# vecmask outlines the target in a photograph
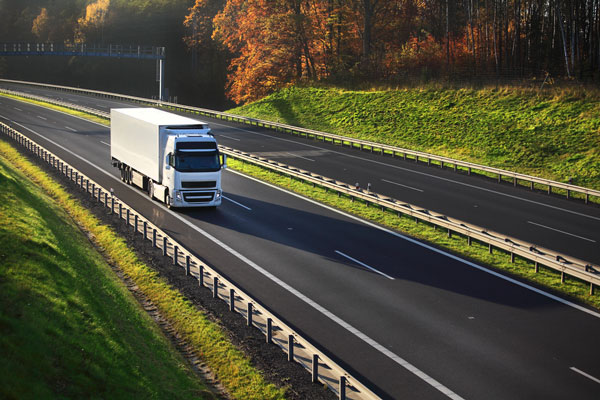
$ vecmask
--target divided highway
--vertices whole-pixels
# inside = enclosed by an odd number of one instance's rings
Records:
[[[114,187],[116,195],[134,207],[291,324],[369,383],[382,397],[419,399],[468,398],[479,399],[534,398],[557,399],[569,398],[596,399],[600,390],[600,371],[595,344],[600,333],[600,315],[555,299],[428,247],[229,171],[224,174],[225,203],[217,211],[201,210],[173,212],[118,179],[118,171],[110,166],[109,129],[78,118],[0,97],[0,119],[42,144],[106,187]],[[379,163],[395,165],[388,160],[330,147],[314,148],[314,142],[285,142],[278,138],[269,142],[285,144],[287,150],[263,147],[263,152],[292,152],[285,162],[322,159],[349,170],[348,165],[369,166],[362,179],[370,179],[374,190],[380,191],[371,174],[379,174]],[[266,134],[251,128],[227,127],[213,122],[215,133],[223,144],[242,149],[241,145],[267,146]],[[568,209],[570,218],[597,218],[596,209],[557,199],[547,199],[553,207]],[[408,186],[418,183],[408,179],[419,174],[401,169],[401,162],[392,169],[405,172],[398,183]],[[457,188],[470,188],[462,183],[450,190],[474,209],[470,196]],[[291,292],[261,273],[263,269],[296,290]],[[600,240],[592,222],[579,236],[596,235],[587,239]],[[493,199],[500,211],[511,197],[502,195]],[[450,181],[429,177],[436,187]],[[537,204],[535,208],[555,212],[566,212]],[[464,177],[449,173],[445,179],[459,181]],[[500,191],[508,188],[491,185],[489,190]],[[432,169],[416,170],[431,175]],[[517,190],[515,196],[531,195]],[[414,187],[428,192],[434,188]],[[472,188],[489,196],[489,191]],[[227,245],[222,247],[212,237]]]
[[[600,208],[594,205],[587,205],[560,197],[531,192],[523,188],[515,188],[507,184],[501,185],[479,177],[461,175],[448,170],[418,165],[413,162],[370,154],[309,140],[287,136],[262,128],[203,117],[210,123],[220,144],[282,162],[351,184],[358,183],[365,189],[370,182],[373,191],[498,232],[590,262],[600,265]],[[59,92],[49,89],[12,84],[0,83],[0,87],[24,91],[62,100],[108,112],[111,107],[139,106],[130,103]]]

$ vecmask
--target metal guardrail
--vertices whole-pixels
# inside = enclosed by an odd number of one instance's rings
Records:
[[[516,255],[535,263],[536,273],[541,265],[548,267],[561,273],[561,282],[564,282],[565,274],[575,277],[590,284],[590,295],[594,293],[594,287],[600,285],[600,266],[572,257],[510,237],[444,215],[438,214],[420,207],[372,192],[358,189],[347,183],[339,181],[262,157],[223,146],[219,146],[221,151],[229,156],[311,183],[350,197],[360,199],[370,204],[374,204],[385,210],[391,210],[397,213],[399,217],[403,215],[408,215],[418,220],[446,229],[450,238],[453,232],[465,236],[469,245],[475,240],[488,245],[490,254],[495,247],[509,253],[512,263]]]
[[[59,171],[86,193],[103,205],[109,213],[115,214],[143,238],[152,242],[153,246],[162,250],[163,256],[170,257],[174,266],[181,268],[186,275],[195,277],[199,283],[199,287],[211,290],[214,298],[220,299],[228,304],[230,311],[240,313],[246,320],[248,325],[259,329],[265,336],[266,342],[277,346],[287,354],[288,360],[297,362],[310,372],[313,382],[320,382],[328,387],[342,399],[358,399],[375,400],[379,397],[330,358],[245,292],[194,255],[182,245],[105,188],[48,150],[4,123],[0,123],[0,132],[19,144],[31,153],[39,157],[51,167]]]
[[[590,284],[590,295],[594,293],[594,287],[600,285],[600,267],[589,262],[582,260],[508,236],[440,214],[436,215],[431,211],[388,197],[370,191],[366,192],[346,183],[258,156],[219,145],[221,151],[233,157],[291,176],[307,181],[349,196],[353,198],[359,198],[369,203],[376,204],[385,209],[412,216],[416,219],[447,229],[450,236],[454,232],[465,236],[470,246],[473,239],[488,245],[490,253],[496,248],[508,252],[513,263],[515,254],[534,263],[537,272],[540,264],[561,272],[561,282],[564,282],[565,274],[576,277]],[[27,95],[38,100],[66,104],[71,109],[85,111],[84,107],[41,97],[33,95]],[[94,110],[96,114],[109,119],[109,114]]]
[[[75,88],[63,86],[11,80],[0,79],[0,82],[15,83],[50,88],[63,91],[109,98],[168,108],[179,111],[202,115],[220,119],[269,128],[279,132],[283,132],[341,145],[349,145],[350,147],[382,154],[389,154],[393,157],[400,157],[413,159],[417,162],[437,163],[441,167],[450,166],[457,170],[461,168],[469,174],[479,172],[496,176],[499,182],[509,178],[515,187],[522,182],[528,182],[530,189],[534,189],[535,184],[545,187],[549,195],[555,189],[564,190],[568,199],[575,193],[579,193],[587,204],[592,196],[600,200],[600,190],[588,188],[532,176],[511,171],[458,160],[450,158],[379,143],[362,140],[294,126],[251,118],[200,108],[143,98],[100,91]]]

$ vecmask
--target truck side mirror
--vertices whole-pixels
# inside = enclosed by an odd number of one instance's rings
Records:
[[[226,154],[222,154],[222,160],[221,167],[222,169],[226,169],[227,167],[227,156]]]
[[[172,162],[172,153],[168,153],[170,154],[167,154],[166,159],[165,169],[168,170],[169,170]]]

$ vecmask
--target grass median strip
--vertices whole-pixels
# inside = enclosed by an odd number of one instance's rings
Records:
[[[319,186],[315,187],[308,183],[280,174],[259,166],[241,161],[232,157],[227,158],[229,167],[243,173],[273,184],[335,208],[352,214],[364,219],[424,241],[428,242],[463,257],[473,260],[477,263],[495,268],[552,290],[569,296],[596,308],[600,308],[600,295],[589,296],[589,284],[570,277],[562,284],[559,273],[549,268],[540,267],[537,274],[532,263],[517,256],[514,263],[510,263],[510,255],[496,249],[490,255],[488,245],[473,240],[471,246],[467,245],[467,240],[464,236],[454,233],[449,238],[446,231],[441,228],[436,229],[432,226],[423,222],[418,223],[411,217],[404,215],[399,218],[395,212],[383,211],[377,206],[367,204],[360,200],[353,200],[346,196],[340,196]]]
[[[78,111],[65,107],[57,105],[47,102],[29,99],[24,97],[0,92],[0,96],[40,106],[64,113],[65,113],[82,118],[108,126],[111,122],[107,119],[103,118],[80,111]]]
[[[225,334],[216,324],[211,322],[177,291],[171,287],[152,270],[141,262],[120,237],[107,226],[102,224],[86,209],[75,200],[54,180],[22,156],[6,142],[0,140],[0,155],[3,186],[1,196],[11,201],[2,201],[2,241],[3,267],[0,274],[21,275],[30,262],[39,258],[42,264],[55,263],[58,275],[72,275],[76,278],[89,269],[86,262],[75,262],[68,271],[61,271],[59,260],[62,250],[55,248],[58,240],[51,236],[39,238],[41,221],[39,217],[21,220],[29,215],[36,216],[48,209],[60,207],[92,237],[95,243],[140,289],[181,336],[185,338],[216,375],[232,396],[239,399],[283,399],[286,391],[268,383],[243,354],[229,342]],[[21,281],[16,283],[12,293],[2,289],[3,308],[1,325],[3,342],[8,336],[3,333],[12,326],[4,316],[16,308],[13,304],[26,295],[27,304],[16,318],[22,318],[30,307],[49,320],[55,320],[55,315],[50,312],[45,314],[37,302],[49,296],[55,297],[57,304],[56,317],[81,318],[86,323],[80,336],[88,337],[86,329],[94,329],[101,340],[88,346],[79,346],[76,341],[73,347],[78,356],[56,356],[65,372],[61,376],[46,378],[47,386],[39,389],[43,397],[57,385],[61,387],[72,379],[79,383],[78,391],[70,396],[80,397],[94,393],[101,393],[102,385],[108,385],[107,394],[113,392],[119,384],[111,377],[116,374],[123,382],[123,397],[155,397],[160,398],[193,397],[204,390],[179,368],[180,372],[175,371],[174,363],[183,361],[156,351],[137,336],[133,336],[126,330],[127,314],[121,311],[99,311],[102,315],[118,319],[112,327],[96,327],[94,316],[68,302],[79,292],[72,293],[67,285],[60,284],[58,288],[46,291],[43,285],[35,292]],[[21,197],[30,198],[29,194],[13,182],[23,181],[21,173],[47,193],[57,204],[34,202],[25,209],[14,212],[4,208]],[[36,337],[29,337],[33,347],[32,354],[22,354],[24,339],[11,344],[11,357],[2,357],[3,377],[13,383],[12,362],[20,357],[28,357],[35,361],[34,354],[43,360],[47,350]],[[118,278],[110,275],[106,265],[103,270],[87,280],[92,297],[96,295],[95,288],[105,288]],[[14,245],[19,242],[4,232],[12,226],[22,241],[36,243],[20,258]],[[63,334],[57,333],[43,320],[31,327],[52,338],[74,332],[70,326]],[[23,364],[21,388],[14,388],[16,396],[28,387],[28,372],[36,364]],[[51,223],[50,233],[57,230],[67,219],[64,215]],[[62,234],[60,241],[73,247],[76,243],[71,234]],[[44,370],[51,374],[56,370],[56,361],[51,359]],[[34,271],[44,284],[56,279]],[[106,364],[96,365],[94,354],[102,354]],[[187,388],[172,388],[175,381],[187,381]],[[163,372],[160,364],[165,364],[169,357],[174,360]],[[100,383],[88,382],[95,373],[99,376]],[[109,301],[116,296],[112,288],[106,296]],[[9,165],[17,168],[19,172],[6,172]],[[108,331],[116,333],[118,338],[107,337]],[[132,336],[130,341],[121,344],[124,336]],[[149,359],[133,357],[138,354],[147,355]],[[7,279],[1,279],[0,285],[6,285]],[[123,364],[111,364],[120,358]],[[98,280],[100,275],[106,276],[102,282]],[[100,297],[93,304],[103,303]],[[136,319],[143,318],[138,310]],[[155,383],[162,388],[153,388]],[[27,183],[29,189],[35,185]],[[142,348],[136,350],[136,343]],[[159,336],[155,329],[154,336]]]

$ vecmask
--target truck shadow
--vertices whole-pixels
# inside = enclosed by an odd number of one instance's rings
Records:
[[[323,273],[327,276],[338,276],[341,267],[354,271],[346,277],[354,285],[357,279],[378,280],[383,290],[393,293],[400,288],[413,290],[415,285],[405,288],[405,283],[411,282],[486,301],[521,308],[556,307],[559,303],[509,282],[457,259],[423,246],[415,240],[410,240],[349,218],[326,211],[316,213],[293,207],[270,203],[239,195],[226,193],[227,197],[252,209],[248,210],[226,200],[218,210],[196,209],[182,212],[199,221],[197,225],[210,224],[211,235],[214,230],[218,238],[229,243],[243,243],[241,252],[260,265],[262,259],[270,259],[257,249],[265,249],[281,258],[289,257],[293,265],[302,265],[303,272],[293,271],[290,276],[300,273]],[[491,267],[483,266],[492,271]],[[370,270],[368,266],[378,271]]]

